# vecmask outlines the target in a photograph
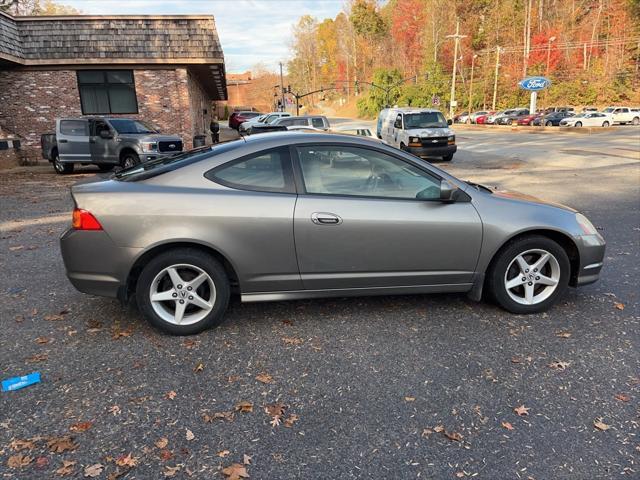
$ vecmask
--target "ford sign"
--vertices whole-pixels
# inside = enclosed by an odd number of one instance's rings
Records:
[[[539,76],[541,77],[529,77],[522,80],[519,83],[520,88],[530,91],[539,91],[547,88],[551,85],[551,81],[549,79]]]

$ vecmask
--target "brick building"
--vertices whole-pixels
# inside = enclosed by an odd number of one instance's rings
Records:
[[[89,16],[13,17],[0,12],[0,133],[19,139],[23,155],[30,158],[39,158],[40,134],[53,131],[56,117],[90,115],[121,116],[144,119],[155,125],[163,132],[181,135],[186,148],[190,148],[194,136],[207,133],[215,102],[227,99],[224,59],[213,17],[204,15],[192,16]]]

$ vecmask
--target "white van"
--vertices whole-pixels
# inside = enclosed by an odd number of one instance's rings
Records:
[[[446,161],[451,161],[457,149],[455,142],[455,135],[442,113],[438,110],[432,109],[407,107],[405,108],[391,108],[381,113],[379,119],[382,125],[380,135],[382,140],[389,145],[402,149],[422,158],[441,157]]]

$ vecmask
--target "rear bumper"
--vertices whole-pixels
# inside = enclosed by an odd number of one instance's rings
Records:
[[[580,257],[580,266],[576,276],[573,282],[574,286],[580,286],[590,284],[596,282],[599,278],[603,266],[603,262],[606,248],[606,241],[599,235],[587,235],[579,237],[578,246]]]
[[[119,289],[125,285],[130,270],[141,249],[133,248],[118,247],[104,231],[81,231],[69,229],[60,237],[60,247],[68,278],[74,287],[81,292],[100,296],[117,297]]]
[[[417,156],[422,158],[435,157],[444,157],[449,155],[453,155],[457,150],[457,145],[445,145],[447,146],[425,147],[405,147],[406,151],[407,151]]]

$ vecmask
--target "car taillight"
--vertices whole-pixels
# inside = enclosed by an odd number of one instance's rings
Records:
[[[75,208],[73,212],[72,219],[72,225],[74,229],[79,230],[102,230],[102,226],[94,216],[89,212],[83,209]]]

